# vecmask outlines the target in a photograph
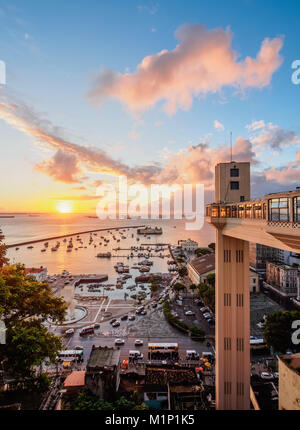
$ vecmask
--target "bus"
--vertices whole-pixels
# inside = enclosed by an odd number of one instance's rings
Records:
[[[148,343],[148,357],[150,360],[153,359],[178,359],[178,343]]]
[[[90,334],[94,334],[95,326],[93,325],[85,327],[84,327],[80,330],[79,335],[82,336]]]
[[[57,358],[57,360],[62,362],[65,361],[73,361],[82,362],[83,360],[83,350],[64,350],[60,352]]]

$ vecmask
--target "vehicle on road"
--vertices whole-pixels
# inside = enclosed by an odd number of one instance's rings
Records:
[[[186,359],[189,360],[199,360],[200,357],[196,350],[186,350]]]
[[[209,319],[211,319],[211,315],[208,311],[207,313],[205,313],[204,312],[203,317],[208,320]]]
[[[186,311],[185,314],[187,316],[194,316],[195,314],[195,312],[190,310],[188,311]]]
[[[275,377],[272,376],[274,375],[268,372],[262,372],[260,376],[261,376],[262,379],[267,380],[271,380]]]
[[[133,315],[129,315],[128,320],[130,321],[134,321],[135,320],[135,316]]]
[[[117,338],[119,339],[115,339],[115,344],[118,345],[124,345],[125,344],[125,340],[123,339]]]
[[[120,319],[123,321],[127,320],[128,319],[128,315],[123,315]]]
[[[143,359],[144,356],[143,355],[140,351],[134,350],[130,350],[129,353],[129,358],[132,359]]]
[[[207,319],[208,324],[213,325],[215,325],[215,320],[212,318],[208,318],[210,319]]]
[[[77,347],[76,345],[74,349],[77,350],[81,350],[85,349],[81,346],[77,345]]]
[[[143,316],[147,314],[147,311],[145,309],[141,311],[140,314],[141,315]]]
[[[118,321],[116,321],[112,324],[113,325],[111,326],[115,328],[120,326],[120,322]]]
[[[136,339],[135,342],[135,346],[142,346],[143,344],[143,340],[139,339]]]
[[[113,318],[110,322],[110,324],[112,324],[118,320],[115,318]]]
[[[96,329],[100,328],[100,323],[94,323],[94,328]]]
[[[68,336],[72,336],[75,332],[75,330],[73,329],[68,329],[67,331],[66,329],[65,335]]]
[[[83,350],[64,350],[60,352],[57,358],[57,360],[61,362],[69,361],[75,361],[82,362],[83,360]]]
[[[203,313],[205,313],[209,311],[210,310],[206,307],[202,307],[201,309],[200,307],[200,311]]]
[[[89,326],[85,327],[84,327],[80,330],[79,335],[82,336],[90,334],[94,334],[94,325]]]

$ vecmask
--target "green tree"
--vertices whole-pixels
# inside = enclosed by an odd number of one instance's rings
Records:
[[[264,337],[266,342],[268,346],[272,346],[274,350],[280,352],[285,353],[287,349],[295,349],[300,351],[300,347],[293,344],[292,341],[292,322],[296,320],[300,320],[300,311],[280,311],[267,315],[266,322],[264,332]]]
[[[214,252],[215,250],[215,243],[213,242],[209,244],[208,247],[210,249]]]
[[[0,361],[4,361],[4,369],[10,374],[16,378],[21,380],[25,378],[35,378],[34,366],[41,364],[44,359],[49,357],[52,362],[62,346],[60,339],[49,332],[43,323],[46,319],[50,319],[54,321],[63,321],[66,310],[66,306],[63,300],[52,296],[51,289],[47,283],[41,283],[31,276],[27,276],[23,265],[19,265],[5,266],[0,270],[0,317],[5,323],[7,330],[7,343],[0,348]]]
[[[215,273],[211,273],[207,275],[206,280],[209,285],[213,287],[215,287]]]
[[[179,268],[178,272],[181,277],[183,277],[187,275],[188,273],[187,268],[184,266],[183,266]]]
[[[202,255],[210,254],[211,252],[211,250],[207,248],[198,248],[195,250],[195,254],[199,257],[204,256]]]
[[[2,235],[0,235],[0,268],[1,268],[7,264],[8,264],[9,260],[6,256],[6,252],[7,248],[5,244],[3,244],[3,240],[4,236]]]

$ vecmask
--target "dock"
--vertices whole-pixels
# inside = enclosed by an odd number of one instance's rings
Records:
[[[105,231],[117,230],[128,229],[133,229],[145,227],[144,226],[137,225],[139,226],[122,226],[106,228],[105,228],[83,231],[56,236],[48,237],[40,239],[31,240],[23,242],[12,244],[6,245],[7,248],[17,247],[31,244],[49,241],[58,239],[62,239],[68,237],[76,236],[78,235],[91,233]]]

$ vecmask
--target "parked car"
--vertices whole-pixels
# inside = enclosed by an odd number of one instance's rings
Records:
[[[75,332],[75,330],[73,329],[68,329],[67,331],[66,329],[65,335],[68,336],[72,336]]]
[[[112,324],[118,320],[115,318],[113,318],[110,322],[110,324]]]
[[[268,372],[262,372],[260,376],[261,376],[261,378],[266,380],[270,380],[274,378],[272,374]]]
[[[135,342],[135,346],[142,346],[143,344],[143,340],[139,339],[136,339]]]
[[[205,319],[210,319],[211,318],[211,314],[208,312],[206,313],[203,314],[203,315]]]
[[[187,316],[194,316],[195,314],[195,312],[190,310],[188,311],[186,311],[185,314]]]
[[[119,321],[116,321],[111,325],[115,328],[120,326],[120,322]]]
[[[94,326],[95,330],[96,329],[100,328],[100,323],[95,323]]]
[[[128,315],[123,315],[120,319],[123,321],[127,320],[128,319]]]
[[[77,347],[76,345],[74,349],[77,350],[81,350],[85,349],[81,346],[77,345]]]
[[[209,318],[208,320],[207,318],[207,322],[211,325],[215,325],[215,320],[213,318]]]
[[[140,314],[140,315],[144,315],[143,316],[147,314],[147,311],[146,310],[142,310]]]
[[[115,345],[124,345],[125,341],[126,340],[122,339],[118,338],[119,339],[115,339]]]
[[[155,302],[152,303],[152,308],[156,308],[157,307],[157,303]]]
[[[130,321],[134,321],[135,320],[135,316],[133,315],[129,315],[128,320]]]
[[[205,313],[209,311],[210,310],[206,307],[202,307],[201,309],[200,307],[200,311],[203,313]]]

